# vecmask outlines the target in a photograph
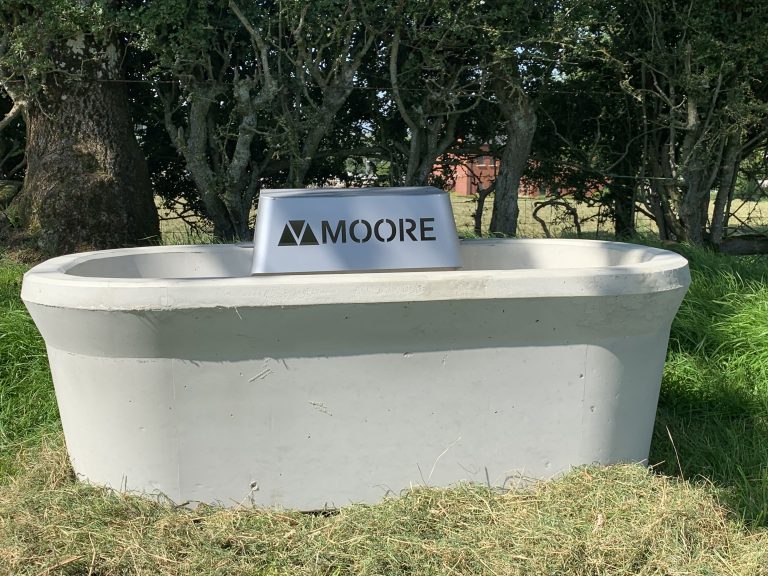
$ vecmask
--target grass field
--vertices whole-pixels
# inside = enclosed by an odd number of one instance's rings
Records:
[[[764,199],[757,201],[743,201],[736,199],[732,207],[734,214],[730,220],[730,226],[738,227],[740,233],[764,232],[768,227],[768,200]],[[578,214],[584,238],[610,238],[613,234],[613,222],[606,220],[599,207],[589,207],[584,204],[572,203]],[[533,213],[537,203],[544,201],[547,197],[519,197],[518,236],[528,238],[544,237],[545,233],[540,223],[534,218]],[[546,206],[537,214],[547,225],[552,237],[576,237],[576,229],[572,217],[561,207]],[[476,202],[473,197],[459,196],[452,194],[451,199],[458,230],[462,234],[467,235],[473,231],[473,216],[476,210]],[[650,236],[659,234],[655,223],[643,214],[637,213],[635,223],[638,234]],[[490,223],[492,204],[492,198],[488,198],[484,207],[483,230],[485,234]],[[710,210],[715,205],[713,196]]]
[[[23,267],[0,258],[0,573],[19,576],[294,574],[573,574],[578,575],[629,574],[768,574],[768,283],[768,260],[759,257],[731,258],[682,247],[692,266],[693,284],[674,323],[651,450],[652,471],[636,465],[581,469],[526,491],[499,492],[480,487],[458,487],[450,490],[418,489],[374,506],[352,506],[332,515],[308,515],[288,511],[230,510],[200,507],[193,511],[98,489],[75,482],[67,463],[43,344],[18,297]]]
[[[546,236],[541,224],[532,216],[537,203],[544,201],[545,197],[519,197],[518,204],[520,211],[518,219],[518,236],[526,238],[539,238]],[[458,230],[461,235],[472,235],[474,228],[474,214],[478,208],[474,197],[460,196],[451,193],[452,206]],[[572,218],[561,208],[548,206],[540,210],[538,216],[544,220],[553,237],[576,236],[576,230]],[[590,207],[583,204],[576,204],[577,210],[585,237],[604,237],[613,233],[612,224],[600,221],[598,208]],[[483,232],[487,233],[491,217],[493,197],[490,197],[484,206],[483,225]],[[643,233],[654,233],[653,224],[646,218],[639,215],[637,224],[638,232]]]
[[[733,206],[735,214],[730,223],[735,226],[741,221],[750,226],[742,226],[741,232],[753,232],[768,229],[768,200],[763,199],[759,201],[735,201]],[[164,243],[173,244],[205,243],[212,241],[213,236],[209,233],[190,230],[182,221],[172,218],[172,214],[161,208],[161,227]],[[598,207],[590,207],[583,204],[574,204],[581,223],[583,238],[610,238],[613,234],[613,223],[605,220]],[[537,203],[544,201],[547,197],[519,197],[518,237],[535,238],[545,237],[545,233],[540,223],[534,218],[533,213]],[[543,219],[553,237],[576,237],[576,230],[572,217],[561,207],[547,206],[540,210],[538,216]],[[470,236],[474,234],[474,217],[477,207],[475,197],[461,196],[451,193],[451,201],[458,231],[461,236]],[[638,234],[652,236],[658,233],[655,224],[643,214],[637,214],[635,223]],[[491,217],[492,197],[485,202],[483,221],[483,232],[487,233]]]
[[[209,233],[192,230],[181,221],[174,218],[171,213],[164,209],[160,209],[161,219],[161,227],[164,243],[173,244],[203,243],[211,241],[213,235]],[[461,236],[472,236],[474,227],[473,216],[476,211],[477,205],[473,197],[460,196],[451,193],[451,201],[458,231]],[[545,233],[539,222],[532,217],[536,202],[540,202],[542,198],[520,197],[519,202],[520,211],[519,222],[519,236],[529,238],[545,237]],[[539,216],[545,220],[553,236],[576,235],[573,222],[562,209],[547,207],[540,211]],[[609,224],[600,223],[598,209],[578,204],[578,214],[583,223],[583,231],[586,236],[604,236],[613,232]],[[653,224],[645,217],[639,215],[637,225],[639,233],[654,233]],[[492,198],[484,206],[483,229],[486,234],[491,217]],[[768,205],[765,211],[768,215]]]

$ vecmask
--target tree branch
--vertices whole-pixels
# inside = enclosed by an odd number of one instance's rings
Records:
[[[229,0],[229,7],[248,32],[256,46],[258,54],[265,80],[265,85],[273,83],[271,76],[268,58],[269,52],[267,45],[260,33],[254,27],[242,11],[234,0]]]
[[[393,35],[390,53],[389,69],[390,75],[390,81],[393,97],[400,113],[403,119],[411,130],[414,132],[418,131],[418,127],[409,114],[400,94],[398,75],[397,61],[399,52],[400,40],[400,27],[398,26],[395,30]]]
[[[0,122],[0,133],[15,120],[22,112],[25,106],[24,101],[20,100],[15,100],[11,109]]]

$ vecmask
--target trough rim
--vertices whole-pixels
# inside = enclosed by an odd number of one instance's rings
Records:
[[[460,242],[496,247],[509,243],[549,247],[577,245],[592,249],[645,250],[651,256],[645,261],[615,266],[564,268],[358,272],[203,278],[118,278],[78,276],[66,273],[73,267],[89,260],[146,253],[192,253],[252,249],[252,244],[205,244],[126,248],[79,253],[52,258],[32,268],[24,275],[21,297],[28,304],[72,309],[112,311],[166,310],[208,308],[277,307],[336,304],[369,304],[389,302],[420,302],[425,301],[614,296],[684,290],[691,283],[688,262],[684,257],[671,251],[636,244],[598,240],[564,239],[467,239]]]

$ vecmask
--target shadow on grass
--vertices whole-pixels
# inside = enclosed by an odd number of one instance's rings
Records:
[[[673,326],[651,450],[650,461],[658,472],[710,483],[720,491],[722,501],[751,526],[768,526],[768,285],[768,258],[736,258],[683,248],[691,264],[693,282]]]
[[[658,407],[650,460],[658,472],[670,475],[679,475],[690,481],[704,480],[713,484],[720,492],[723,504],[734,510],[748,524],[754,526],[768,526],[768,419],[764,409],[757,408],[753,402],[744,402],[740,409],[735,395],[726,395],[720,400],[716,398],[702,398],[672,390],[663,394]],[[723,403],[729,408],[723,409]]]

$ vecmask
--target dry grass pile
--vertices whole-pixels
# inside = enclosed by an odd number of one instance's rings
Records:
[[[463,486],[448,490],[418,489],[374,506],[354,505],[327,516],[284,511],[232,510],[201,506],[192,511],[83,485],[73,480],[59,435],[23,458],[22,471],[0,493],[0,573],[19,575],[107,575],[352,574],[546,574],[597,575],[768,574],[768,532],[746,532],[716,501],[707,487],[655,475],[633,465],[578,470],[559,480],[541,484],[532,490],[501,493],[484,488]]]

